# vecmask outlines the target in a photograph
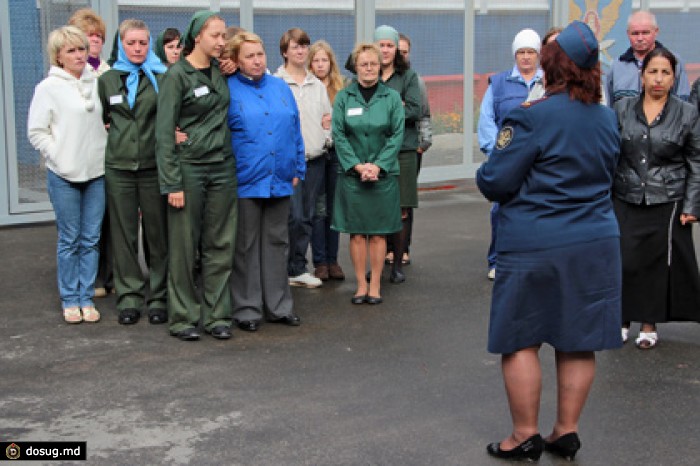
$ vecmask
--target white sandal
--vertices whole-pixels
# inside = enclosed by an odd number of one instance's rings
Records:
[[[651,349],[655,347],[658,342],[658,335],[656,331],[650,332],[640,332],[638,337],[635,341],[637,348],[642,349]]]
[[[95,323],[99,321],[101,317],[99,311],[93,306],[89,306],[82,308],[82,316],[84,321],[90,323]]]
[[[65,322],[72,324],[78,324],[82,322],[83,318],[79,307],[72,307],[63,309],[63,314]]]
[[[622,340],[623,344],[627,342],[629,338],[629,328],[625,327],[623,327],[621,328],[621,332]]]

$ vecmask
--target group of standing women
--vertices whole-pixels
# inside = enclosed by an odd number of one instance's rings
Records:
[[[653,348],[658,342],[655,324],[675,320],[700,321],[700,280],[690,228],[700,214],[700,121],[697,108],[671,95],[677,60],[669,51],[659,46],[646,56],[640,68],[641,95],[620,100],[613,111],[602,104],[597,39],[586,23],[574,21],[542,49],[541,64],[545,74],[545,97],[525,103],[508,114],[499,133],[493,154],[477,172],[477,185],[488,199],[500,202],[498,252],[489,331],[489,351],[502,354],[502,371],[513,424],[512,435],[487,447],[489,455],[510,460],[537,460],[544,451],[572,460],[581,446],[577,425],[595,376],[595,351],[621,347],[627,339],[631,321],[643,323],[636,344],[639,349]],[[542,376],[538,352],[543,342],[554,346],[557,374],[557,413],[551,433],[543,438],[539,433],[538,423]]]
[[[93,302],[101,222],[107,204],[111,217],[109,232],[114,252],[115,285],[120,324],[136,324],[145,306],[151,324],[170,322],[170,334],[183,340],[199,340],[198,326],[217,339],[231,338],[231,325],[255,332],[263,320],[297,327],[301,320],[295,315],[287,277],[289,195],[306,171],[299,113],[291,91],[283,81],[268,75],[264,45],[257,35],[242,30],[226,43],[226,25],[218,14],[200,10],[192,18],[181,38],[175,29],[166,29],[154,42],[143,20],[122,21],[114,45],[112,67],[99,78],[88,63],[89,38],[73,25],[60,28],[50,34],[49,45],[52,67],[47,78],[38,85],[30,109],[28,136],[47,161],[49,194],[57,217],[59,290],[66,322],[96,322],[101,318]],[[399,197],[399,163],[405,128],[416,125],[404,115],[419,114],[420,91],[406,82],[416,76],[405,67],[394,69],[398,32],[384,26],[393,53],[383,53],[373,43],[359,46],[352,54],[359,79],[345,89],[333,52],[326,42],[314,43],[308,66],[327,87],[330,99],[336,103],[333,119],[335,150],[324,179],[327,186],[326,215],[315,226],[314,262],[336,263],[339,231],[351,233],[351,253],[359,286],[352,303],[381,303],[379,280],[386,250],[384,235],[401,231],[401,207],[415,207],[415,195]],[[216,64],[223,51],[235,65],[235,73],[226,78]],[[142,226],[148,271],[148,284],[139,264],[139,231]],[[368,286],[364,275],[369,244],[372,277]],[[195,272],[197,259],[201,260],[201,284]]]

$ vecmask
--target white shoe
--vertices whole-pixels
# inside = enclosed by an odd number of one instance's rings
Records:
[[[497,269],[493,268],[489,270],[487,276],[489,280],[494,281],[496,276],[496,270]]]
[[[629,337],[629,328],[623,327],[621,329],[621,333],[623,344],[627,342]]]
[[[309,273],[307,272],[302,274],[294,277],[289,277],[289,285],[292,286],[310,288],[317,288],[322,286],[322,281]]]

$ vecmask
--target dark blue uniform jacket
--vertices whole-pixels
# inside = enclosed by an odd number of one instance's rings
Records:
[[[496,246],[497,252],[540,250],[620,235],[612,207],[611,188],[619,154],[620,140],[615,113],[606,106],[595,104],[588,105],[570,99],[568,94],[555,94],[538,101],[523,104],[508,114],[499,133],[493,153],[477,172],[477,185],[487,199],[501,203],[499,214],[499,233]]]

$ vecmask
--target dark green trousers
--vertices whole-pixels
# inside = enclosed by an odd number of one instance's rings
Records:
[[[118,309],[141,309],[146,302],[149,310],[167,309],[167,274],[168,262],[166,197],[160,194],[157,168],[134,171],[107,168],[105,175],[106,194],[110,218],[109,226],[113,253],[114,279]],[[145,294],[146,281],[138,260],[139,212],[141,213],[144,231],[144,241],[148,243],[149,256],[148,261],[149,265],[148,282],[151,296],[146,300]]]
[[[184,206],[181,210],[168,205],[169,268],[168,285],[168,306],[171,332],[179,332],[186,328],[195,326],[201,321],[207,331],[218,325],[230,326],[232,312],[229,280],[233,263],[237,218],[237,191],[235,159],[230,157],[221,162],[204,164],[181,163],[181,168],[184,197]],[[195,280],[195,253],[201,240],[202,281],[201,302]]]

